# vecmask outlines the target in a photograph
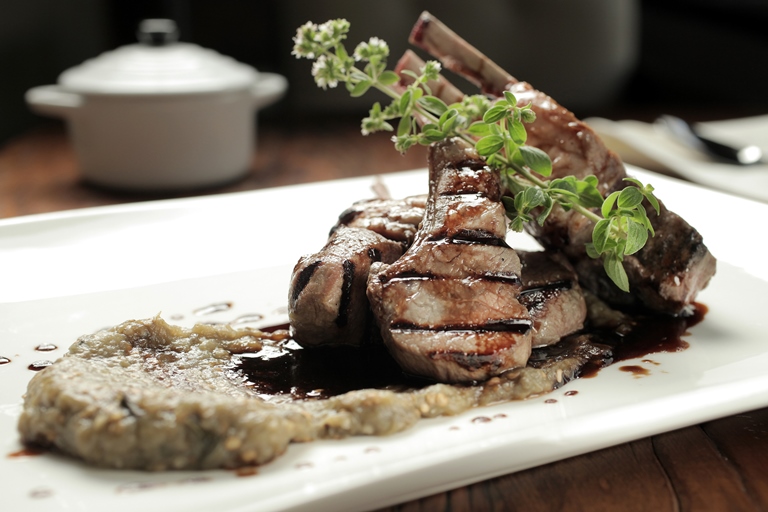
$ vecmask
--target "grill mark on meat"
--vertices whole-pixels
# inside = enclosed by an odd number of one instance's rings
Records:
[[[555,301],[559,295],[566,291],[571,290],[573,285],[572,281],[559,281],[536,287],[525,289],[520,293],[519,300],[526,307],[533,317],[537,316],[539,310],[541,311],[549,305],[548,303]],[[545,313],[542,321],[547,321],[547,316],[552,316]]]
[[[477,191],[473,188],[466,189],[460,189],[448,191],[438,195],[442,197],[456,196],[467,195],[465,196],[473,195],[479,197],[487,197],[486,194]]]
[[[374,263],[368,285],[368,296],[382,333],[382,339],[405,372],[444,382],[468,382],[484,380],[508,369],[524,366],[531,349],[532,321],[527,309],[517,299],[521,286],[519,275],[520,261],[516,253],[505,241],[506,225],[504,209],[500,202],[501,186],[499,175],[488,167],[470,145],[458,138],[431,145],[429,157],[429,192],[424,217],[412,245],[400,259],[389,265]],[[454,194],[456,190],[472,192],[465,194]]]
[[[522,298],[528,297],[535,294],[546,294],[558,291],[571,289],[573,284],[571,280],[560,280],[543,285],[525,289],[521,291],[520,296]]]
[[[306,287],[315,271],[322,263],[319,259],[303,268],[300,272],[291,295],[291,300],[295,303],[301,293]]]
[[[521,261],[522,289],[518,299],[527,309],[531,317],[535,331],[533,342],[534,347],[546,346],[557,342],[564,337],[582,329],[587,312],[586,303],[574,269],[564,256],[555,253],[532,251],[522,251],[518,253]]]
[[[381,251],[378,249],[374,248],[370,248],[368,251],[368,255],[372,262],[380,262],[382,257]]]
[[[444,360],[448,360],[470,371],[484,370],[491,373],[498,373],[499,365],[498,360],[493,353],[484,354],[476,353],[469,354],[461,351],[436,351],[428,353],[428,357],[436,361]]]
[[[366,296],[366,288],[371,265],[393,262],[403,253],[402,242],[389,240],[369,229],[340,226],[333,233],[326,244],[319,252],[301,258],[294,268],[290,286],[288,310],[291,332],[296,342],[306,347],[327,344],[361,345],[368,339],[370,310]]]
[[[419,272],[412,270],[405,270],[397,274],[389,275],[382,273],[377,276],[377,278],[381,283],[385,283],[396,280],[420,280],[431,279],[435,278],[435,275],[428,272]]]
[[[440,279],[446,278],[429,273],[422,273],[410,271],[404,271],[402,273],[390,276],[382,274],[378,275],[377,277],[381,283],[400,281],[422,281]],[[481,280],[485,280],[491,282],[496,282],[505,283],[516,286],[521,285],[521,280],[520,276],[514,273],[492,272],[489,271],[476,274],[470,274],[466,277]]]
[[[492,281],[510,283],[510,284],[519,285],[521,284],[521,279],[519,275],[510,273],[494,273],[486,272],[479,275],[478,277],[485,280]]]
[[[350,260],[345,260],[343,263],[343,278],[341,294],[341,298],[339,302],[339,310],[338,315],[335,321],[336,325],[340,328],[346,326],[349,319],[349,308],[351,301],[351,293],[355,271],[355,264]]]
[[[388,278],[385,276],[380,276],[380,282],[384,283],[388,282],[407,281],[423,281],[435,279],[435,276],[426,275],[410,274],[411,275],[405,274],[407,275],[399,275],[394,277]]]
[[[343,226],[369,229],[390,240],[401,242],[407,246],[411,244],[424,212],[425,196],[411,196],[401,200],[387,199],[374,199],[357,201],[350,207],[340,214],[336,223],[330,230],[330,236]]]
[[[455,164],[455,166],[460,169],[470,169],[474,171],[479,171],[483,170],[486,166],[485,162],[473,159],[466,159]]]
[[[505,239],[487,231],[481,230],[461,229],[451,235],[444,232],[430,236],[427,240],[431,242],[443,241],[444,240],[449,243],[466,244],[476,244],[503,247],[507,248],[511,247],[507,243]]]
[[[470,332],[513,332],[523,334],[527,333],[532,327],[532,322],[528,319],[511,318],[507,319],[493,320],[483,324],[475,323],[470,325],[458,324],[449,324],[437,326],[424,325],[408,322],[395,322],[390,325],[393,330],[406,331],[426,331],[443,332],[447,331]]]
[[[357,217],[363,213],[360,209],[354,207],[350,207],[341,213],[338,218],[337,225],[348,225],[354,221]]]

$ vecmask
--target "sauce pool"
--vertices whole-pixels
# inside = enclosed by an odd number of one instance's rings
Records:
[[[421,388],[433,383],[428,381],[404,374],[381,342],[359,348],[348,346],[323,346],[306,349],[287,338],[279,343],[267,345],[258,353],[241,355],[233,359],[232,373],[235,378],[242,380],[257,394],[265,398],[278,397],[293,399],[322,399],[355,390],[372,388],[401,390]],[[594,342],[611,347],[604,354],[594,357],[583,366],[579,374],[580,379],[594,377],[601,368],[615,363],[662,352],[681,352],[690,346],[683,338],[691,327],[702,321],[707,311],[706,305],[695,303],[691,315],[683,317],[644,314],[634,316],[634,326],[629,333],[619,334],[615,332],[587,329],[583,332],[591,335]],[[262,331],[271,333],[290,329],[288,323],[261,328]],[[649,372],[642,367],[628,366],[619,368],[636,376]],[[577,393],[568,392],[567,397]]]

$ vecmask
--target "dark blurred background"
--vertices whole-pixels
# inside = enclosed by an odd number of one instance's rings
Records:
[[[181,39],[209,48],[265,71],[275,71],[288,77],[291,85],[286,99],[259,115],[267,123],[284,123],[286,119],[317,121],[333,116],[359,116],[371,103],[370,97],[352,101],[343,90],[324,92],[313,86],[309,63],[291,58],[292,37],[297,26],[309,20],[319,22],[343,16],[352,22],[349,47],[375,34],[389,42],[392,52],[392,64],[408,46],[407,36],[419,13],[426,8],[514,75],[546,92],[581,117],[592,116],[650,118],[663,111],[688,112],[700,118],[722,118],[767,113],[768,104],[768,0],[492,0],[473,2],[446,0],[389,0],[376,2],[355,0],[284,0],[278,1],[206,0],[4,0],[0,20],[0,143],[45,121],[31,113],[22,99],[27,88],[55,82],[62,71],[117,46],[134,43],[136,26],[142,18],[171,17],[180,27]]]

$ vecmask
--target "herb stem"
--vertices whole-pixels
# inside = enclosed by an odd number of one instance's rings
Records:
[[[361,125],[363,135],[379,131],[395,131],[389,121],[400,118],[396,134],[392,138],[396,148],[403,153],[414,144],[426,145],[456,136],[471,144],[491,168],[502,174],[511,194],[503,199],[511,228],[521,232],[527,223],[537,222],[542,226],[555,206],[574,211],[595,224],[591,241],[584,246],[588,256],[602,259],[608,275],[621,290],[629,291],[628,277],[622,265],[623,256],[636,253],[655,232],[642,202],[646,201],[659,213],[659,203],[653,195],[653,187],[627,177],[635,186],[615,191],[604,198],[598,188],[598,178],[592,174],[581,178],[569,175],[552,178],[553,163],[545,151],[526,145],[527,133],[524,124],[534,122],[536,115],[531,104],[520,106],[512,91],[503,91],[503,96],[493,101],[482,95],[467,96],[464,100],[447,106],[441,98],[432,96],[427,83],[440,77],[440,64],[434,61],[426,62],[418,74],[407,69],[400,74],[385,68],[389,49],[385,42],[375,37],[360,43],[350,55],[343,44],[349,29],[349,23],[341,18],[318,25],[309,22],[297,29],[293,54],[300,58],[314,59],[312,73],[318,86],[326,88],[345,82],[350,93],[357,98],[372,88],[379,91],[393,101],[384,108],[376,101]],[[405,74],[414,81],[406,86],[400,85]],[[363,71],[355,65],[356,61],[366,62]]]

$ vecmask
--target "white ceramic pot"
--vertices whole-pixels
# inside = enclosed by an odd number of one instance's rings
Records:
[[[122,47],[99,56],[61,74],[57,84],[37,87],[27,91],[26,100],[32,110],[38,113],[65,119],[83,176],[88,182],[112,188],[158,190],[214,186],[237,180],[248,171],[256,143],[256,110],[280,99],[287,88],[287,81],[281,75],[259,72],[251,67],[196,45],[176,42],[175,25],[169,20],[146,20],[140,25],[139,37],[143,42]]]

